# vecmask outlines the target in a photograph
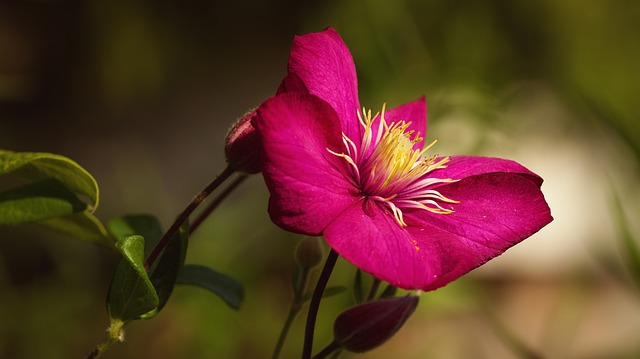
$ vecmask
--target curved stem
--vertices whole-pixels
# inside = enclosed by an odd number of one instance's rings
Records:
[[[189,234],[192,234],[200,225],[217,207],[223,200],[245,180],[248,178],[248,174],[244,174],[239,176],[219,195],[215,198],[207,208],[200,213],[197,218],[191,222],[189,229]]]
[[[108,339],[107,339],[101,343],[86,356],[86,359],[95,359],[99,358],[102,354],[114,344],[118,341],[117,340],[110,338]]]
[[[86,357],[86,359],[97,359],[107,350],[113,345],[118,342],[124,342],[124,333],[123,328],[125,323],[119,320],[112,320],[110,325],[107,331],[109,335],[107,339],[97,345]]]
[[[294,287],[294,297],[291,303],[288,314],[272,356],[272,359],[277,359],[279,356],[293,321],[301,310],[304,303],[303,294],[306,289],[310,273],[312,272],[307,268],[303,268],[302,271],[300,284]]]
[[[228,178],[235,171],[230,167],[228,167],[197,195],[192,200],[174,222],[154,248],[145,262],[144,265],[147,270],[152,266],[154,262],[173,236],[192,213],[204,200],[207,196]]]
[[[313,357],[313,359],[322,359],[326,357],[333,352],[341,347],[341,345],[334,340]]]
[[[287,317],[275,348],[271,359],[277,359],[279,356],[292,323],[302,307],[296,303],[292,303]]]
[[[322,296],[338,257],[338,253],[332,249],[328,255],[312,296],[307,317],[304,342],[302,357],[302,359],[310,359],[312,350],[314,331],[317,314]]]

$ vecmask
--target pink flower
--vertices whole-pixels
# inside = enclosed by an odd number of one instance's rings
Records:
[[[540,188],[543,179],[516,162],[494,158],[464,156],[446,157],[427,156],[421,135],[426,130],[426,108],[424,98],[389,110],[382,109],[378,115],[360,109],[355,68],[349,51],[337,32],[330,28],[322,32],[295,37],[290,55],[288,73],[277,94],[260,106],[253,123],[261,136],[263,176],[270,192],[269,213],[275,223],[286,230],[309,235],[323,235],[332,248],[357,267],[399,288],[431,290],[449,283],[538,231],[553,220]]]

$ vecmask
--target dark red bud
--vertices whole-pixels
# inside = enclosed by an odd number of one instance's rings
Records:
[[[400,329],[415,310],[419,300],[417,296],[405,296],[381,299],[361,304],[348,309],[339,314],[334,323],[334,340],[344,348],[352,352],[363,353],[381,345],[389,339]]]
[[[227,134],[225,142],[225,151],[228,163],[230,167],[237,171],[248,173],[257,173],[261,171],[260,147],[259,137],[251,122],[256,116],[256,110],[254,109],[242,116],[231,128]]]

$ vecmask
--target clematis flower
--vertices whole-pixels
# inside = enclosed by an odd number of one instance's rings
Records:
[[[428,153],[433,144],[424,146],[423,134],[426,130],[426,107],[424,98],[387,110],[382,106],[378,115],[362,109],[359,102],[355,67],[350,52],[336,31],[330,28],[321,32],[295,37],[290,54],[288,72],[277,93],[258,108],[253,124],[261,136],[263,176],[270,193],[269,212],[273,221],[283,229],[307,235],[323,235],[330,246],[347,260],[363,270],[400,288],[430,290],[443,286],[498,255],[533,234],[552,221],[549,208],[540,189],[543,179],[516,162],[496,158],[465,156],[440,157]]]

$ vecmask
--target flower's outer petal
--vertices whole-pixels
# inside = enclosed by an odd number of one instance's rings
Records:
[[[304,83],[295,73],[291,73],[286,76],[282,81],[277,90],[276,94],[279,94],[287,92],[295,92],[307,94],[309,93],[309,91]]]
[[[428,290],[437,288],[444,285],[477,267],[538,231],[553,220],[550,210],[538,185],[526,174],[500,172],[467,177],[460,181],[439,187],[438,191],[446,197],[461,201],[453,206],[454,212],[446,215],[432,213],[425,211],[405,212],[405,219],[408,225],[408,230],[416,241],[421,253],[428,253],[429,262],[439,264],[439,271],[430,270],[431,277],[423,285],[423,289]]]
[[[406,227],[400,227],[388,209],[375,201],[365,200],[351,207],[326,228],[324,234],[329,245],[354,265],[395,286],[406,289],[432,290],[443,286],[498,255],[515,244],[530,236],[552,220],[549,209],[537,185],[526,177],[518,174],[498,173],[471,177],[461,181],[441,188],[444,195],[454,198],[460,195],[466,199],[456,206],[456,212],[448,215],[439,215],[425,211],[405,212]]]
[[[411,124],[408,129],[410,131],[414,131],[413,137],[419,134],[424,140],[418,142],[414,145],[414,149],[421,150],[423,147],[427,129],[427,114],[425,97],[424,96],[419,99],[402,105],[388,110],[385,113],[385,119],[387,123],[402,121],[411,122]]]
[[[340,120],[343,132],[358,144],[361,137],[361,127],[357,118],[357,111],[359,107],[357,79],[355,66],[350,52],[338,33],[333,28],[328,28],[321,32],[307,34],[300,36],[296,36],[293,42],[289,58],[288,67],[289,76],[294,75],[301,80],[308,92],[317,96],[330,104],[336,112]],[[302,87],[298,85],[291,88],[297,91]]]
[[[543,181],[541,177],[514,161],[499,158],[475,156],[452,156],[444,169],[440,169],[429,173],[427,176],[437,178],[449,178],[458,180],[467,177],[491,173],[503,172],[520,174],[528,178],[540,187]]]
[[[263,149],[262,164],[264,178],[270,192],[269,211],[273,221],[286,230],[312,235],[317,235],[347,207],[355,200],[353,193],[355,189],[344,174],[347,170],[346,161],[330,153],[327,148],[341,154],[343,148],[340,125],[336,113],[327,103],[312,95],[295,93],[284,93],[269,99],[258,108],[258,115],[253,122],[259,132]]]
[[[404,228],[399,226],[390,211],[377,202],[366,199],[356,203],[338,217],[333,223],[329,224],[323,233],[328,244],[348,261],[363,270],[397,287],[408,289],[420,289],[426,278],[432,277],[431,272],[439,273],[439,262],[430,263],[429,258],[425,259],[416,255],[415,244],[409,232]]]

